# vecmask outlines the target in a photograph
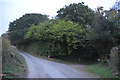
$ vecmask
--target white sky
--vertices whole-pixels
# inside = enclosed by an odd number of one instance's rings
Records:
[[[85,1],[85,5],[88,5],[91,9],[95,10],[95,8],[97,8],[99,6],[103,6],[105,10],[107,10],[111,8],[114,4],[117,1],[115,0],[0,0],[0,36],[3,32],[4,33],[8,30],[9,24],[9,22],[12,22],[14,20],[19,19],[19,17],[20,17],[26,13],[39,13],[49,15],[50,17],[54,16],[53,17],[55,16],[57,11],[61,8],[62,8],[66,5],[68,5],[72,3],[78,3],[83,1],[84,3]]]

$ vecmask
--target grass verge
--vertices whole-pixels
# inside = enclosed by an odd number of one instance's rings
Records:
[[[113,76],[113,75],[109,69],[105,66],[99,63],[100,64],[97,64],[87,65],[85,68],[87,71],[97,75],[101,78],[115,78],[115,76]]]

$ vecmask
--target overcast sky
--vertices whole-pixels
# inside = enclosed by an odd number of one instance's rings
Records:
[[[49,15],[50,17],[54,16],[53,17],[58,13],[56,13],[58,10],[66,5],[68,5],[72,3],[86,2],[85,3],[85,5],[88,5],[91,9],[95,10],[95,8],[97,8],[99,6],[103,6],[105,10],[109,10],[114,4],[117,1],[115,0],[0,0],[0,36],[3,32],[4,33],[8,30],[9,24],[9,22],[12,22],[13,20],[20,19],[18,18],[27,13],[39,13]]]

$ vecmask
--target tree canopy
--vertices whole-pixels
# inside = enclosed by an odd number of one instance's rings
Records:
[[[62,8],[57,12],[58,14],[56,19],[48,20],[47,16],[46,15],[38,14],[27,14],[20,18],[10,23],[9,31],[10,38],[13,44],[19,44],[23,42],[29,44],[27,41],[31,41],[37,44],[34,45],[38,45],[36,49],[35,49],[39,55],[40,54],[45,55],[45,56],[50,55],[54,57],[62,56],[66,57],[66,55],[69,55],[70,57],[74,57],[78,59],[80,58],[83,59],[93,59],[101,58],[107,55],[108,57],[110,49],[114,46],[119,44],[120,42],[120,30],[118,26],[119,22],[118,13],[115,9],[105,10],[104,10],[102,6],[97,8],[97,10],[95,11],[91,10],[88,6],[85,6],[83,2],[78,4],[74,3],[69,5]],[[42,52],[38,52],[42,50],[40,48],[44,49],[43,50]],[[38,46],[42,43],[42,47]]]
[[[77,3],[79,4],[73,3],[75,4],[71,4],[68,6],[63,7],[65,8],[61,8],[58,12],[57,10],[58,15],[56,16],[60,19],[63,19],[69,21],[67,20],[75,22],[81,25],[91,25],[93,17],[94,17],[94,11],[92,10],[87,6],[85,6],[83,2],[81,3]]]
[[[10,22],[8,33],[9,31],[10,38],[12,43],[14,44],[18,44],[23,42],[24,40],[24,36],[27,32],[31,26],[32,24],[37,25],[41,22],[43,22],[47,20],[48,20],[48,19],[47,15],[37,14],[26,14],[24,15],[18,19],[14,20],[16,21]]]

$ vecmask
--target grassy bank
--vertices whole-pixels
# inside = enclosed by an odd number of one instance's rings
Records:
[[[113,76],[110,70],[105,66],[99,63],[100,64],[97,64],[87,65],[85,68],[87,71],[97,75],[102,78],[115,78],[115,76]]]
[[[2,73],[7,75],[4,77],[7,78],[21,78],[26,77],[25,62],[24,58],[19,54],[16,48],[17,47],[15,47],[9,44],[11,43],[7,40],[3,39],[2,42]]]

